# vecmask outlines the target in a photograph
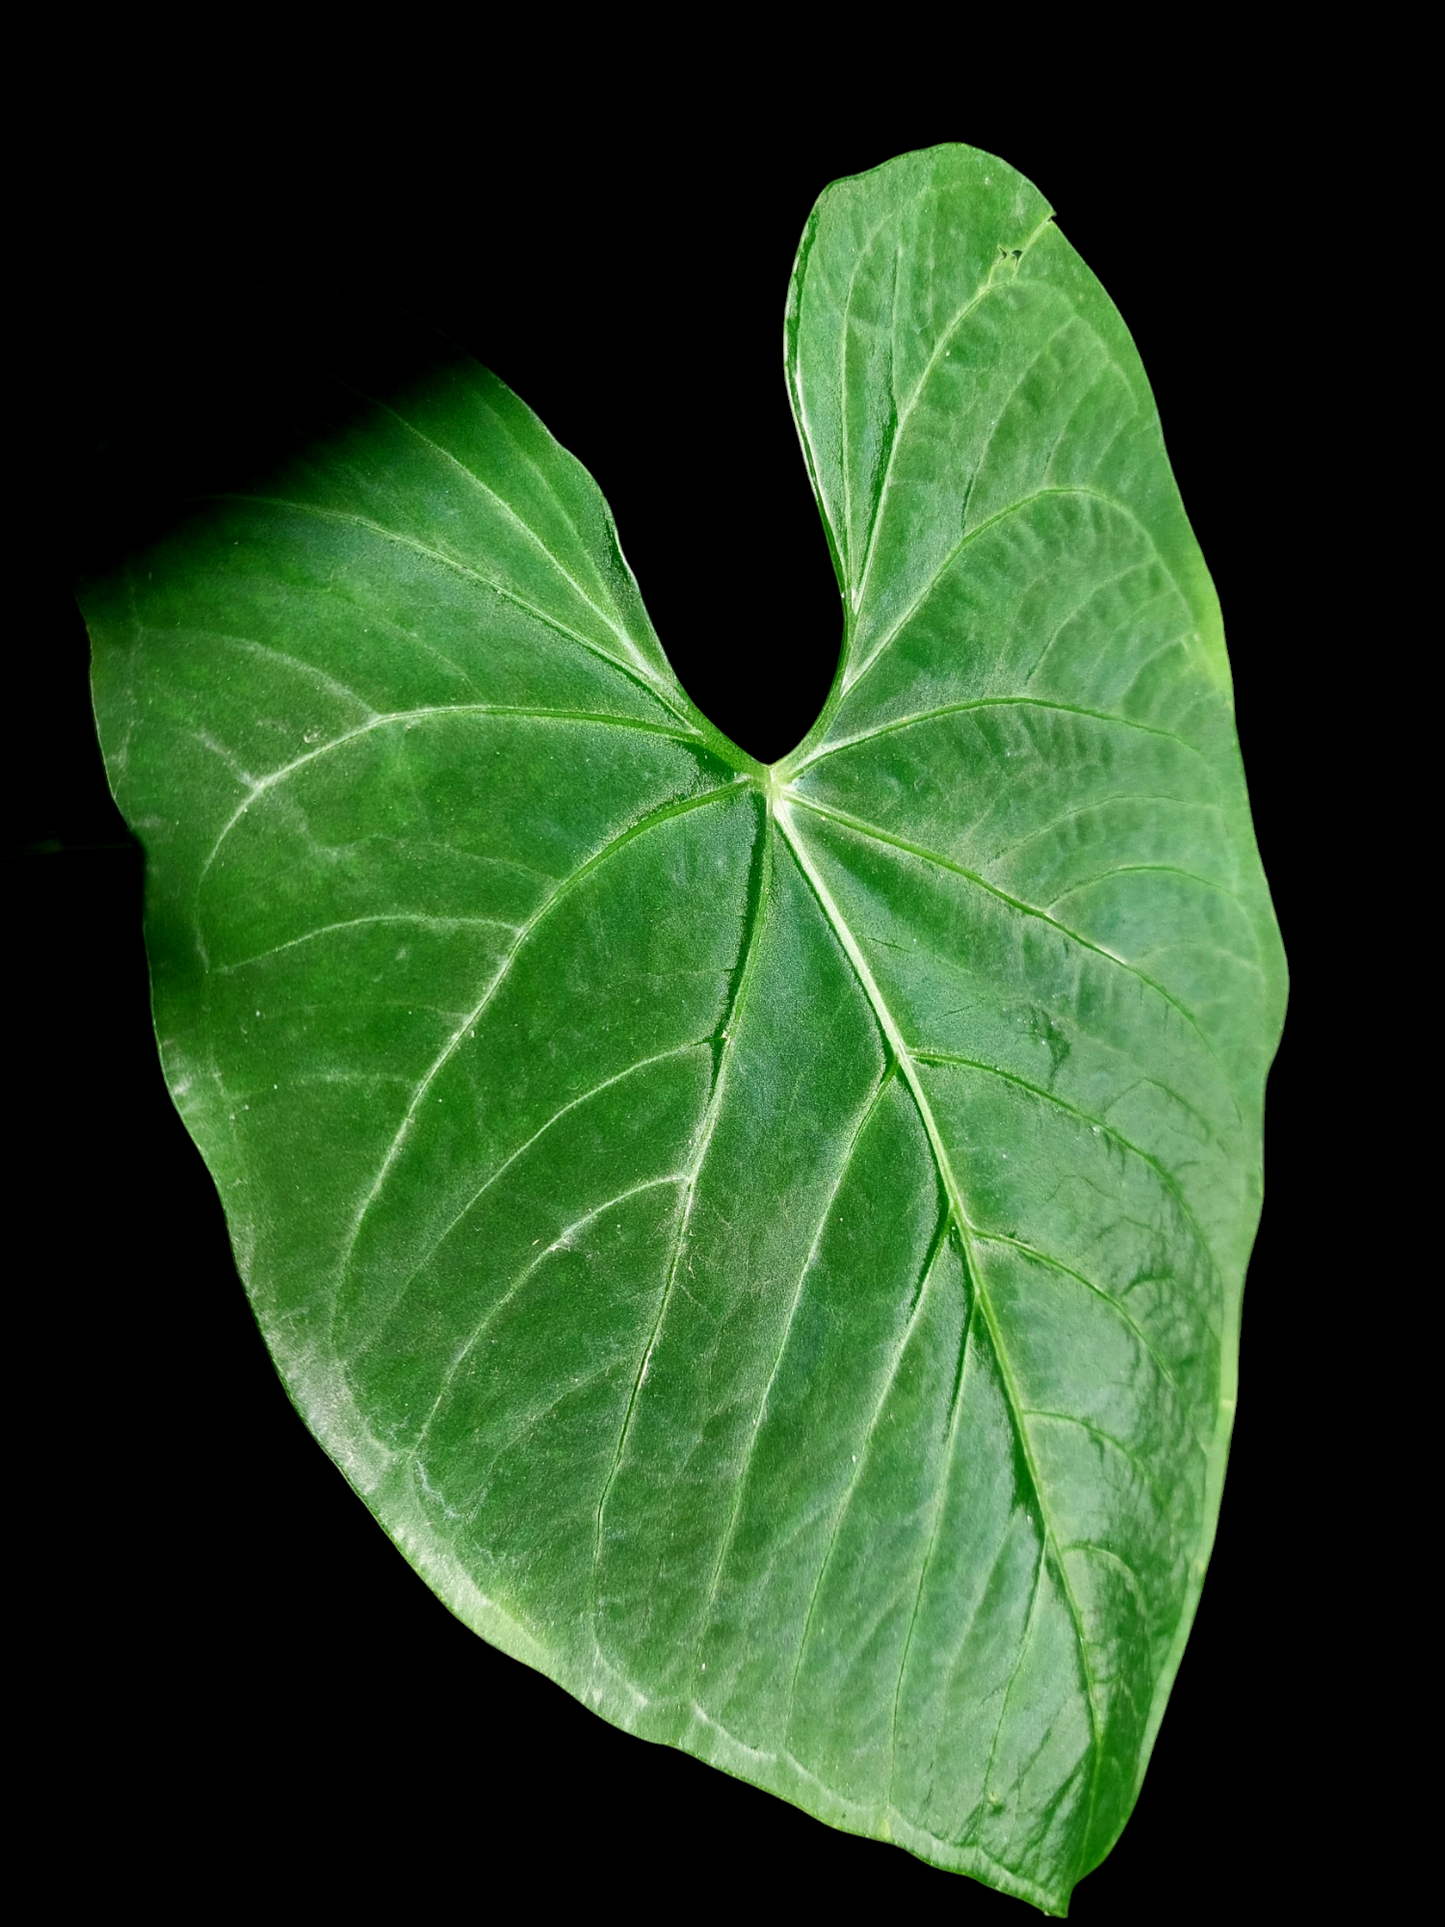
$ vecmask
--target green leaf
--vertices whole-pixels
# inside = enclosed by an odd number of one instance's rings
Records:
[[[115,794],[146,847],[154,1010],[169,1087],[217,1182],[261,1329],[304,1418],[408,1558],[461,1618],[626,1729],[683,1747],[822,1816],[1060,1912],[1129,1815],[1195,1608],[1214,1529],[1233,1407],[1241,1283],[1259,1209],[1262,1088],[1283,1015],[1284,964],[1251,832],[1217,603],[1171,477],[1149,388],[1124,325],[1029,183],[997,159],[955,145],[907,156],[825,192],[804,233],[785,318],[787,380],[843,593],[844,639],[834,690],[805,742],[765,770],[698,714],[668,667],[593,481],[494,376],[458,362],[385,402],[343,393],[332,430],[272,488],[215,503],[160,548],[86,591],[97,714]]]

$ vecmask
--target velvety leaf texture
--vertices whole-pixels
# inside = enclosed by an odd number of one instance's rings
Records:
[[[147,935],[165,1076],[223,1198],[238,1261],[273,1356],[304,1418],[410,1561],[463,1620],[624,1728],[686,1749],[815,1813],[1060,1912],[1129,1815],[1194,1611],[1214,1530],[1233,1408],[1241,1283],[1259,1211],[1262,1086],[1283,1016],[1284,963],[1252,835],[1217,603],[1170,471],[1151,394],[1125,326],[1028,181],[993,157],[948,145],[829,187],[804,233],[786,312],[786,379],[841,585],[845,640],[834,690],[807,741],[765,770],[701,718],[671,673],[594,482],[493,375],[460,361],[381,401],[339,389],[335,425],[272,486],[212,503],[161,547],[86,590],[97,714],[114,791],[147,851]]]

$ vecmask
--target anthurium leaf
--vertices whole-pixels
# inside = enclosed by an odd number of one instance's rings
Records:
[[[461,362],[380,400],[338,390],[336,425],[273,486],[214,503],[154,552],[85,591],[101,737],[117,798],[145,844],[155,1014],[169,1087],[217,1182],[258,1321],[300,1412],[408,1558],[461,1618],[625,1728],[687,1749],[814,1812],[1058,1911],[1129,1815],[1195,1607],[1213,1534],[1231,1420],[1241,1283],[1259,1208],[1262,1087],[1283,1014],[1283,960],[1251,832],[1218,608],[1173,482],[1145,375],[1119,316],[1027,182],[997,159],[955,145],[908,156],[825,192],[804,234],[786,312],[786,378],[841,584],[845,633],[836,685],[806,742],[765,770],[702,719],[670,672],[594,482],[494,376]]]

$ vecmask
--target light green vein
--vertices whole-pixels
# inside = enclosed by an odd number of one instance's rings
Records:
[[[1020,1450],[1038,1504],[1042,1528],[1054,1550],[1060,1585],[1070,1609],[1086,1685],[1095,1760],[1093,1782],[1095,1790],[1102,1756],[1103,1722],[1081,1610],[1059,1552],[1060,1540],[1052,1522],[1046,1491],[1023,1416],[1026,1408],[1014,1380],[996,1315],[990,1301],[961,1190],[911,1052],[880,989],[857,940],[812,861],[785,804],[777,812],[778,823],[848,958],[914,1099],[962,1241],[977,1304],[984,1319],[1012,1415]]]

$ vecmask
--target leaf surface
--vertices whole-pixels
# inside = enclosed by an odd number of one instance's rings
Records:
[[[1283,1017],[1284,964],[1251,832],[1217,603],[1174,485],[1145,377],[1123,323],[1027,181],[993,157],[949,146],[907,156],[825,192],[803,236],[785,320],[787,380],[844,599],[840,670],[817,726],[782,764],[758,766],[700,716],[672,675],[593,481],[497,379],[460,363],[385,401],[346,395],[333,430],[266,492],[215,503],[159,550],[85,591],[101,737],[117,798],[145,844],[155,1015],[169,1087],[218,1184],[255,1312],[297,1407],[405,1554],[461,1618],[629,1730],[683,1747],[846,1828],[883,1837],[1058,1912],[1128,1818],[1194,1610],[1214,1529],[1233,1407],[1240,1289],[1259,1210],[1262,1085]]]

